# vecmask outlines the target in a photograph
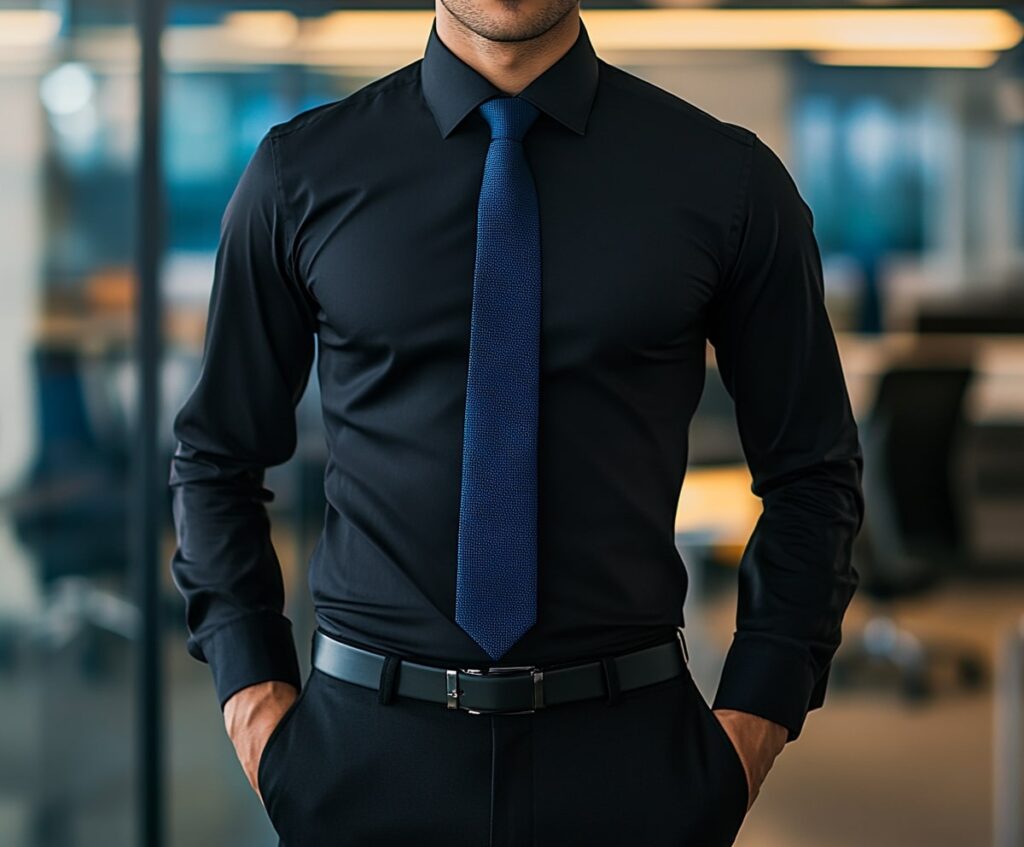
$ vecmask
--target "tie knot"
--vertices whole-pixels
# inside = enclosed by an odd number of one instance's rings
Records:
[[[504,138],[521,141],[539,114],[538,110],[533,104],[516,96],[499,96],[487,100],[478,107],[480,112],[491,128],[491,139]]]

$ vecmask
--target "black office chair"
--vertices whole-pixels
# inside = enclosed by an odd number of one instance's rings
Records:
[[[39,347],[33,353],[38,402],[39,448],[23,484],[1,502],[9,513],[17,540],[32,554],[43,599],[42,608],[23,621],[0,623],[15,630],[24,647],[54,651],[74,642],[81,634],[110,633],[124,640],[136,637],[140,616],[128,593],[130,476],[130,445],[117,425],[110,421],[111,433],[100,433],[88,401],[80,352],[60,347]],[[83,645],[83,669],[92,674],[104,669],[103,646],[90,637]]]
[[[967,554],[954,474],[965,425],[964,401],[973,370],[968,366],[933,366],[906,364],[893,367],[881,376],[872,412],[860,427],[864,456],[865,522],[854,546],[854,562],[861,578],[858,591],[873,604],[872,615],[862,630],[844,638],[833,662],[834,679],[847,682],[854,673],[875,670],[895,671],[909,699],[927,698],[935,689],[934,673],[942,664],[952,669],[958,682],[973,688],[986,678],[985,658],[974,646],[918,637],[898,624],[891,611],[897,600],[920,595],[963,569]]]

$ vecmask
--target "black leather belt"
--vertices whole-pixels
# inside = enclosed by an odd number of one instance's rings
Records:
[[[675,637],[659,644],[618,655],[572,665],[547,668],[529,665],[513,666],[493,666],[479,669],[428,665],[404,659],[398,661],[394,692],[400,696],[444,704],[451,710],[461,709],[473,714],[526,714],[553,705],[607,696],[612,683],[620,691],[633,689],[667,680],[682,673],[686,667],[688,655],[682,629],[677,627]],[[370,689],[378,689],[387,656],[342,642],[316,629],[312,647],[312,665],[326,674]],[[614,683],[608,678],[614,673]]]

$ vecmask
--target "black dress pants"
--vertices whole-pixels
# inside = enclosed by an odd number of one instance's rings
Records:
[[[390,702],[380,702],[379,692],[329,676],[313,667],[297,699],[276,726],[261,756],[258,779],[268,814],[283,847],[565,847],[725,847],[732,844],[746,812],[748,789],[742,761],[687,670],[670,680],[592,700],[556,705],[529,714],[481,715],[395,695]]]

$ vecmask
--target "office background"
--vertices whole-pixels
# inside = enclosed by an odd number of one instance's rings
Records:
[[[0,0],[0,708],[0,844],[21,847],[117,845],[276,845],[276,838],[233,755],[205,666],[186,656],[183,610],[166,568],[173,545],[166,481],[171,416],[197,376],[220,216],[244,164],[266,129],[304,109],[333,100],[422,55],[432,15],[430,2],[131,2],[127,0]],[[825,708],[810,715],[803,737],[780,756],[740,833],[738,847],[982,847],[1022,847],[1024,597],[1024,16],[1010,4],[584,2],[581,10],[599,55],[723,118],[752,128],[781,155],[813,211],[826,274],[826,294],[866,452],[868,519],[855,555],[863,582],[847,617]],[[710,699],[733,628],[737,560],[758,513],[725,392],[712,374],[691,432],[691,464],[681,497],[676,531],[693,586],[686,602],[690,653],[700,687]],[[274,533],[302,662],[312,622],[304,569],[322,518],[323,444],[315,379],[299,407],[301,441],[293,460],[268,472]],[[162,345],[143,344],[140,331],[156,326]]]

